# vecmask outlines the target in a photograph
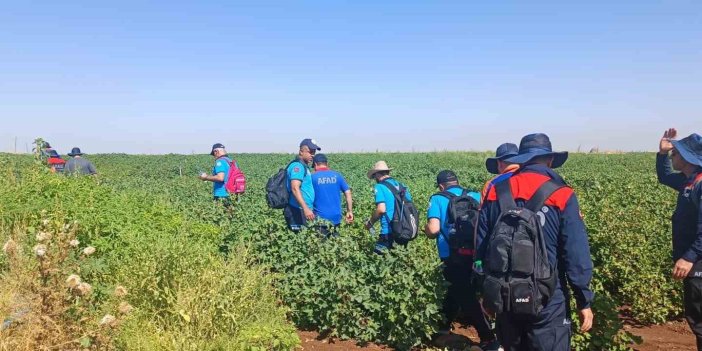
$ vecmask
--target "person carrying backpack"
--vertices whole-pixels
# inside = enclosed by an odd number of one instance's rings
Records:
[[[377,181],[374,187],[375,199],[375,209],[370,218],[364,225],[373,234],[374,223],[381,221],[381,228],[375,252],[380,253],[393,248],[395,244],[403,246],[415,238],[418,232],[418,214],[409,190],[406,186],[390,176],[391,169],[385,161],[378,161],[367,174],[368,178]]]
[[[229,193],[226,188],[225,184],[233,163],[238,169],[238,164],[232,161],[228,156],[224,145],[220,143],[215,143],[212,147],[210,155],[214,157],[215,160],[211,175],[202,172],[199,177],[203,181],[208,181],[213,183],[213,197],[214,201],[223,205],[226,209],[230,210],[233,205]]]
[[[497,183],[490,189],[480,210],[476,238],[476,252],[475,271],[482,274],[482,302],[486,312],[496,315],[496,326],[498,338],[505,350],[569,351],[571,338],[570,295],[574,295],[580,319],[581,333],[591,330],[594,318],[591,308],[593,293],[590,288],[593,267],[586,230],[575,193],[553,169],[565,164],[568,152],[554,152],[547,134],[529,134],[521,139],[518,155],[505,160],[520,165],[520,170],[507,180]]]
[[[286,169],[286,179],[287,191],[289,200],[283,211],[286,222],[290,230],[294,232],[298,232],[306,226],[307,222],[315,219],[315,215],[313,211],[313,206],[315,195],[310,168],[309,165],[317,151],[321,151],[321,149],[313,139],[307,138],[300,141],[298,155],[293,161],[289,163]]]
[[[519,169],[519,165],[510,163],[505,160],[518,154],[518,146],[512,143],[503,143],[497,148],[495,157],[487,158],[485,164],[489,173],[497,175],[484,184],[484,186],[481,194],[481,200],[485,197],[488,191],[497,183],[509,178]]]
[[[462,311],[469,322],[477,330],[480,341],[479,347],[484,351],[498,351],[500,346],[481,308],[475,287],[471,282],[471,271],[474,253],[473,240],[480,202],[480,193],[462,188],[455,173],[450,170],[444,170],[437,175],[436,182],[439,192],[431,196],[427,216],[428,221],[424,231],[428,238],[437,240],[437,248],[439,257],[443,263],[443,277],[450,283],[443,304],[443,312],[446,318],[438,333],[439,336],[449,335],[452,323]]]
[[[66,161],[63,159],[61,157],[56,150],[51,150],[49,153],[49,158],[47,159],[47,163],[52,173],[63,173],[65,167]]]
[[[666,131],[660,141],[656,164],[657,177],[659,182],[678,191],[678,197],[676,207],[672,219],[672,235],[673,249],[672,256],[674,264],[672,274],[674,279],[683,280],[684,293],[683,297],[685,317],[691,329],[696,337],[697,349],[702,351],[702,224],[702,208],[700,204],[702,200],[702,137],[696,133],[680,140],[674,140],[677,135],[676,129],[672,128]]]

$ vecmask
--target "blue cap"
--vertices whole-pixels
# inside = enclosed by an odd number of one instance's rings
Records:
[[[328,161],[326,156],[327,155],[319,153],[321,154],[316,154],[313,158],[313,163],[327,163]]]
[[[568,157],[568,152],[554,152],[549,137],[543,133],[533,133],[525,136],[521,139],[519,149],[518,155],[505,159],[508,162],[518,164],[525,164],[537,157],[544,156],[553,156],[552,168],[557,168],[563,165],[566,161]]]
[[[300,143],[300,147],[307,146],[310,150],[314,150],[321,151],[321,147],[319,147],[314,139],[306,138],[307,139],[303,139]]]
[[[224,148],[226,147],[222,144],[220,143],[216,143],[214,144],[213,144],[210,155],[214,155],[215,148],[216,149],[220,148]]]
[[[498,162],[517,155],[519,150],[516,144],[510,143],[503,143],[497,148],[495,157],[490,158],[486,159],[485,165],[488,171],[493,174],[498,174]]]
[[[670,141],[683,158],[687,162],[697,166],[702,166],[702,137],[695,132],[687,137],[680,140],[676,140]]]
[[[49,152],[49,156],[52,158],[60,158],[60,156],[56,150],[52,150]]]

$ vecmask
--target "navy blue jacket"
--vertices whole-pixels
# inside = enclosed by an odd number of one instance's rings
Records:
[[[593,268],[586,229],[582,219],[577,198],[572,189],[566,186],[553,193],[544,204],[548,211],[541,211],[544,215],[545,220],[543,230],[550,264],[557,268],[559,277],[554,295],[549,301],[547,307],[567,303],[570,294],[567,288],[568,282],[573,291],[578,309],[584,309],[590,307],[594,295],[589,286],[591,281]],[[565,185],[565,181],[551,169],[543,165],[533,164],[522,168],[509,179],[513,195],[518,206],[523,206],[549,178]],[[476,260],[482,260],[490,240],[486,240],[492,232],[500,213],[496,190],[492,187],[486,196],[484,204],[480,211],[478,226],[476,236]]]
[[[672,256],[674,261],[682,258],[689,262],[696,262],[702,260],[702,206],[698,206],[702,198],[702,181],[698,181],[695,185],[695,180],[700,177],[700,168],[696,173],[689,177],[681,173],[673,171],[671,163],[667,155],[657,154],[656,167],[658,179],[661,184],[671,187],[679,192],[675,211],[672,217],[672,230],[673,252]]]

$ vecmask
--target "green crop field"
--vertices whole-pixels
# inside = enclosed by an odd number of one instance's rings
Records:
[[[373,210],[372,183],[364,175],[376,160],[387,160],[396,178],[408,185],[421,212],[426,210],[438,170],[453,169],[463,184],[478,190],[490,176],[483,166],[488,153],[448,153],[328,154],[331,167],[345,174],[354,192],[356,224],[342,225],[340,237],[324,241],[311,233],[292,234],[286,230],[281,211],[267,208],[263,191],[266,179],[291,159],[292,155],[270,154],[234,155],[248,177],[248,189],[230,217],[211,201],[211,184],[196,179],[198,172],[211,169],[212,157],[205,155],[130,156],[117,154],[88,156],[100,173],[97,177],[70,178],[51,174],[27,155],[0,155],[0,225],[3,244],[11,239],[18,247],[0,255],[0,316],[15,320],[0,332],[0,347],[7,350],[68,345],[99,349],[188,350],[290,350],[300,343],[294,330],[311,328],[342,338],[386,344],[402,349],[426,344],[440,320],[439,306],[445,290],[434,242],[422,237],[384,257],[372,254],[374,240],[361,225]],[[618,310],[625,305],[634,319],[645,324],[659,323],[681,314],[681,286],[670,279],[670,220],[676,195],[656,182],[653,153],[605,155],[574,154],[560,172],[577,192],[588,230],[595,269],[595,328],[589,335],[574,334],[575,350],[626,350],[633,337],[623,331]],[[74,273],[93,286],[91,295],[79,296],[64,285],[67,276]],[[81,243],[75,249],[59,241],[74,236]],[[47,256],[34,257],[39,244],[46,245]],[[120,298],[113,292],[119,284],[130,293]],[[116,310],[126,302],[134,309],[127,314]],[[79,252],[88,245],[97,248],[90,256]],[[116,317],[116,323],[103,323],[106,313]]]

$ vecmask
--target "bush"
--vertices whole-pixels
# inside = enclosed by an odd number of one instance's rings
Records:
[[[135,308],[134,316],[123,324],[113,337],[117,346],[126,349],[156,349],[241,350],[260,348],[286,350],[294,348],[299,342],[293,326],[286,321],[286,308],[280,305],[270,277],[266,276],[262,268],[254,264],[244,246],[233,248],[238,254],[227,260],[219,253],[220,229],[215,225],[184,216],[163,199],[137,189],[115,190],[104,185],[102,179],[93,177],[71,178],[48,174],[28,166],[20,170],[19,177],[1,177],[0,182],[0,228],[10,228],[25,219],[36,220],[36,213],[46,208],[53,217],[76,219],[79,226],[76,236],[80,242],[94,246],[96,251],[92,259],[81,267],[81,277],[92,283],[96,304],[104,301],[117,282],[122,283],[130,293],[130,302]],[[4,230],[0,238],[5,238],[10,234]]]

